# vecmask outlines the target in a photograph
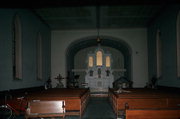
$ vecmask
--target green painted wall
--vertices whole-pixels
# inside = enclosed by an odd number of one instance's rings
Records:
[[[176,5],[171,5],[173,6],[169,6],[161,12],[161,14],[157,16],[157,18],[152,22],[148,28],[148,59],[149,75],[149,79],[151,79],[155,74],[156,76],[156,34],[159,29],[160,31],[160,37],[162,40],[162,79],[158,81],[158,84],[162,86],[176,87],[180,87],[180,79],[177,78],[177,73],[176,66],[177,68],[176,59],[176,45],[177,33],[176,29],[177,23],[177,15],[180,8],[180,6]]]
[[[0,9],[0,91],[3,90],[17,89],[24,88],[39,86],[45,85],[44,84],[44,83],[48,78],[50,75],[50,64],[51,42],[50,40],[51,36],[50,28],[45,24],[41,21],[39,19],[34,13],[28,10],[24,9]],[[13,24],[14,16],[18,15],[20,19],[21,23],[22,35],[22,69],[23,69],[22,73],[23,73],[21,81],[17,81],[13,80],[12,71],[12,50],[13,28]],[[35,78],[37,77],[36,70],[36,43],[37,37],[39,32],[40,32],[42,37],[43,57],[43,81],[39,81]]]
[[[143,87],[145,86],[147,81],[148,81],[148,71],[147,42],[147,29],[145,28],[128,28],[126,29],[102,29],[100,35],[102,35],[104,39],[108,39],[120,41],[125,42],[131,49],[132,54],[131,75],[134,86],[135,87]],[[67,66],[66,68],[68,62],[66,58],[66,55],[68,51],[68,47],[73,43],[79,40],[85,40],[89,38],[92,38],[92,40],[96,38],[97,38],[97,30],[95,29],[89,30],[85,29],[87,30],[56,30],[52,31],[51,48],[51,72],[52,79],[54,79],[52,82],[54,87],[57,85],[57,81],[54,78],[60,74],[64,77],[66,77],[67,76],[66,72]],[[67,82],[66,78],[63,82],[66,87],[66,80]],[[120,46],[123,44],[116,44]]]

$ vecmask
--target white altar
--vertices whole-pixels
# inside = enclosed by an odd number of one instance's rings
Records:
[[[113,85],[112,84],[114,80],[114,78],[112,72],[111,66],[112,62],[111,55],[110,53],[105,53],[99,46],[95,51],[94,53],[89,53],[87,59],[87,61],[88,67],[86,71],[85,81],[86,85],[87,83],[86,88],[90,88],[90,91],[93,92],[107,92],[108,90],[108,88],[112,88]]]

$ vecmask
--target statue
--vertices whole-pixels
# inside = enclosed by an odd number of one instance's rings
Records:
[[[49,78],[45,83],[45,88],[46,90],[50,88],[52,88],[50,76]]]
[[[98,68],[98,78],[101,78],[101,70],[102,69]]]
[[[158,80],[162,77],[157,78],[155,74],[149,81],[148,83],[147,81],[145,88],[149,88],[156,89],[158,85],[157,82],[158,84]]]
[[[108,77],[110,75],[110,71],[108,70],[106,70],[106,76]]]
[[[93,76],[93,70],[90,70],[89,72],[89,76]]]

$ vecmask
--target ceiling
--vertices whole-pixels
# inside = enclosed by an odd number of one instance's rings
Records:
[[[162,8],[162,6],[157,6],[137,5],[127,5],[125,6],[101,6],[98,8],[95,6],[72,7],[67,7],[49,8],[45,8],[33,9],[35,13],[41,17],[52,29],[93,29],[98,27],[103,28],[114,28],[135,27],[146,27],[153,19],[155,17],[158,15]]]
[[[161,0],[56,0],[46,1],[41,0],[37,1],[27,0],[28,1],[20,2],[17,1],[12,4],[4,3],[4,5],[1,4],[1,7],[13,7],[27,8],[34,12],[42,21],[49,25],[52,30],[59,30],[80,29],[88,29],[103,28],[107,29],[116,28],[129,28],[146,27],[170,4],[176,4],[177,0],[167,0],[169,1]]]

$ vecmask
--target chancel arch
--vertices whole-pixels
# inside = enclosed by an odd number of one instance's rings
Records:
[[[96,39],[96,37],[88,37],[73,42],[73,43],[68,46],[66,53],[66,69],[68,78],[67,83],[67,85],[72,82],[74,78],[73,78],[76,74],[80,75],[79,84],[80,88],[82,83],[85,83],[85,74],[86,74],[85,70],[87,69],[88,65],[91,67],[92,67],[97,64],[96,57],[90,56],[89,58],[87,54],[96,53],[93,55],[97,55],[97,49],[98,45]],[[113,74],[115,78],[114,79],[114,80],[121,76],[122,75],[126,76],[128,80],[132,80],[132,75],[131,77],[132,69],[132,53],[131,49],[127,43],[120,39],[115,38],[111,37],[104,37],[101,39],[103,39],[101,43],[101,47],[103,50],[104,51],[100,50],[100,58],[103,53],[112,55],[112,58],[107,55],[107,56],[102,59],[105,64],[104,65],[108,67],[112,66],[114,70]],[[121,66],[122,70],[117,67],[118,65]],[[123,71],[124,68],[127,71]],[[117,73],[117,72],[121,72],[122,73]],[[99,65],[102,63],[98,64]]]

